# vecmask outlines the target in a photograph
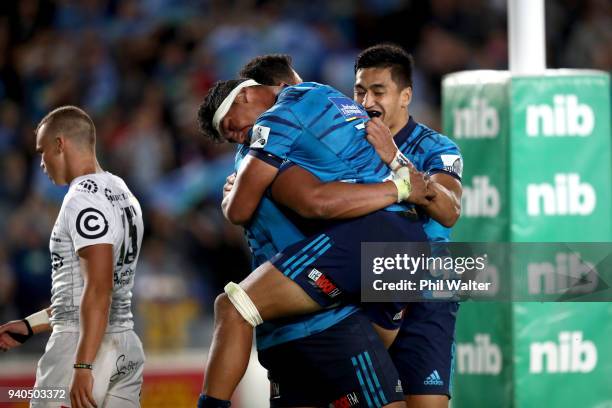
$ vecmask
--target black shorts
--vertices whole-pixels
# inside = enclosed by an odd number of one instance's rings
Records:
[[[396,401],[402,401],[404,396],[399,376],[386,349],[374,331],[368,318],[362,312],[357,312],[324,331],[313,335],[259,351],[259,361],[267,369],[271,387],[270,407],[320,406],[349,407],[380,407]]]
[[[454,338],[456,315],[459,306],[457,302],[423,302],[412,303],[404,318],[399,332],[389,351],[392,359],[400,375],[405,395],[446,395],[450,398],[452,390],[452,383],[455,348]]]

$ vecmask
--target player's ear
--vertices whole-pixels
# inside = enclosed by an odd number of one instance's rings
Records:
[[[405,109],[411,103],[412,95],[412,87],[408,86],[401,91],[400,96],[400,106]]]
[[[56,136],[55,137],[55,147],[57,152],[60,153],[64,151],[65,147],[65,143],[66,143],[65,139],[62,135],[58,135]]]

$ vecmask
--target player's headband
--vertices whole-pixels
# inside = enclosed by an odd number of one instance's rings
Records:
[[[221,134],[219,127],[222,120],[225,116],[231,107],[235,99],[241,90],[246,87],[261,85],[254,80],[249,79],[238,84],[228,95],[223,101],[217,109],[213,117],[212,123],[214,128]]]

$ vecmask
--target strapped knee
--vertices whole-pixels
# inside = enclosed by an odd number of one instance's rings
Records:
[[[237,284],[233,282],[229,282],[223,289],[232,303],[244,319],[254,327],[258,326],[260,324],[264,322],[258,311],[255,305],[244,290]]]

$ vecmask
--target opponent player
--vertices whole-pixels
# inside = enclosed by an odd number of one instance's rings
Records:
[[[55,109],[43,118],[36,130],[36,150],[41,156],[41,168],[56,185],[70,184],[51,235],[50,243],[52,276],[52,291],[51,306],[22,320],[9,322],[0,327],[0,348],[6,350],[19,346],[34,334],[52,330],[45,352],[38,364],[35,388],[70,387],[70,406],[77,408],[93,406],[119,408],[140,406],[139,399],[143,373],[144,355],[141,342],[133,330],[131,307],[131,291],[143,233],[142,211],[139,204],[122,179],[101,169],[95,154],[95,127],[89,116],[78,107],[65,106]],[[32,400],[32,407],[57,407],[63,403]]]
[[[360,107],[331,88],[318,84],[308,83],[282,90],[277,87],[258,86],[252,82],[230,81],[215,86],[200,109],[201,126],[218,138],[219,128],[226,139],[243,143],[250,137],[249,131],[258,116],[273,105],[272,109],[258,119],[250,147],[250,155],[244,160],[234,187],[223,202],[226,215],[233,222],[247,222],[258,204],[264,190],[278,172],[283,149],[293,161],[320,173],[321,178],[329,181],[349,178],[361,181],[378,181],[388,172],[364,138],[363,123],[367,116]],[[358,220],[340,223],[312,239],[290,246],[271,263],[264,263],[241,284],[248,290],[230,284],[227,290],[233,305],[222,295],[216,303],[218,318],[209,360],[205,392],[217,398],[230,396],[246,365],[252,332],[246,320],[253,326],[269,319],[319,310],[321,306],[329,306],[341,299],[354,299],[359,290],[357,253],[361,242],[396,240],[421,241],[425,239],[419,223],[400,222],[394,212],[382,211]],[[303,272],[323,268],[322,276],[339,290],[322,293],[311,283],[312,275]],[[229,335],[235,343],[222,342]],[[234,367],[227,367],[231,359]]]
[[[356,59],[354,97],[369,112],[377,112],[380,116],[367,124],[368,138],[386,163],[391,163],[399,149],[417,168],[430,176],[429,188],[437,192],[430,205],[422,206],[428,217],[425,230],[429,240],[435,242],[447,242],[450,238],[450,229],[459,217],[460,210],[462,159],[459,149],[449,138],[413,120],[408,109],[412,96],[412,57],[400,47],[383,43],[364,50]],[[451,392],[454,351],[454,332],[458,302],[420,302],[411,304],[395,341],[389,351],[400,375],[409,408],[447,408]]]

